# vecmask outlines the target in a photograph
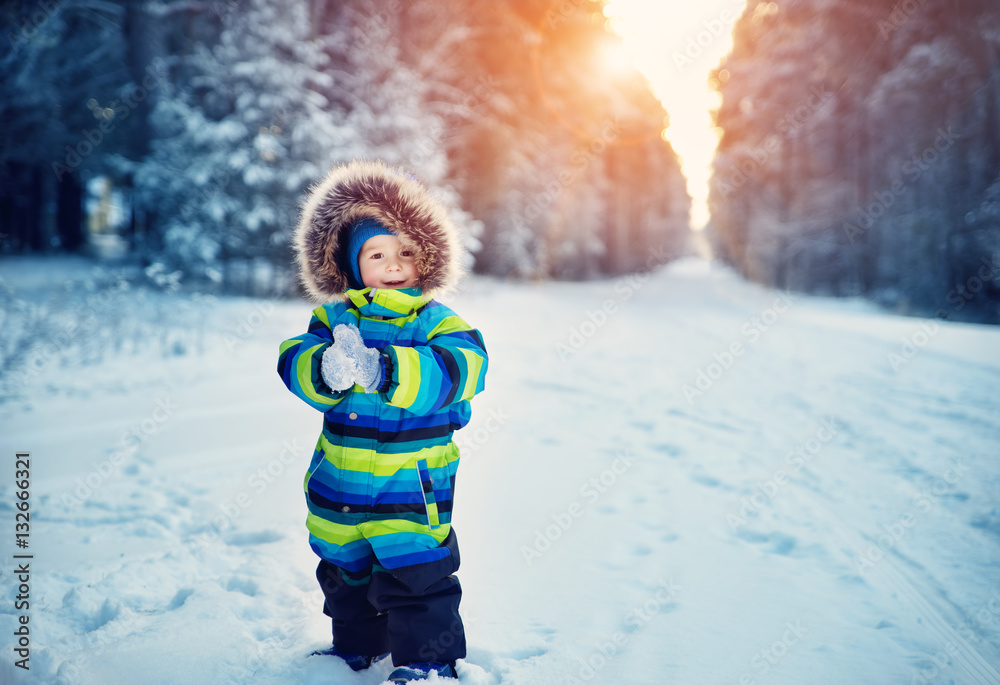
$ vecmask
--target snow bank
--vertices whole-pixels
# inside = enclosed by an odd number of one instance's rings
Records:
[[[481,329],[492,358],[486,392],[474,401],[474,421],[456,436],[463,452],[455,510],[470,653],[459,674],[467,685],[602,683],[1000,683],[1000,514],[998,329],[887,316],[864,304],[779,293],[745,284],[725,270],[688,260],[654,274],[595,283],[510,284],[476,277],[450,305]],[[10,647],[0,659],[0,679],[12,683],[334,683],[376,685],[388,674],[389,663],[357,675],[333,659],[304,656],[330,640],[306,535],[301,481],[321,417],[286,392],[275,372],[278,342],[305,328],[310,308],[304,303],[221,298],[200,303],[204,345],[170,355],[153,345],[139,345],[85,364],[59,358],[30,376],[21,396],[0,404],[4,466],[0,504],[8,522],[0,632],[11,637],[21,611],[14,610],[12,454],[31,450],[31,673],[16,668]],[[165,294],[161,308],[127,310],[134,324],[170,308]],[[106,328],[124,326],[107,311]]]

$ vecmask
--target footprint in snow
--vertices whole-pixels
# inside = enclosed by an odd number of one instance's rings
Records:
[[[671,458],[676,458],[682,455],[684,451],[681,447],[671,444],[666,443],[653,446],[654,449],[665,454]]]
[[[243,547],[280,541],[284,539],[284,535],[276,531],[270,530],[263,530],[261,531],[231,533],[225,536],[224,540],[226,544],[233,546],[239,546]]]
[[[256,596],[259,588],[257,584],[252,579],[236,576],[232,576],[226,584],[226,590],[232,592],[239,592],[250,597]]]
[[[777,532],[772,532],[768,534],[764,534],[746,530],[740,530],[734,533],[739,538],[752,544],[770,545],[766,552],[783,556],[792,556],[798,547],[798,542],[796,538]]]
[[[733,491],[732,487],[724,483],[720,480],[714,477],[700,474],[695,474],[690,477],[692,481],[706,487],[717,488],[728,491]]]
[[[178,590],[174,596],[168,604],[166,608],[167,611],[172,611],[181,607],[190,596],[194,594],[194,588],[186,587]]]

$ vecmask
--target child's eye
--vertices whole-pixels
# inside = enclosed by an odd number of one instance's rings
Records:
[[[370,255],[370,259],[379,259],[383,257],[382,253],[373,253]]]
[[[401,256],[406,257],[412,257],[414,253],[410,250],[402,250],[400,253]]]

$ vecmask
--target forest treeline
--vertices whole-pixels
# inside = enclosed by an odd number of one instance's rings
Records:
[[[868,297],[898,311],[953,319],[1000,323],[1000,3],[990,0],[789,0],[774,3],[751,0],[734,29],[734,50],[712,74],[723,100],[716,122],[724,131],[716,158],[710,201],[712,229],[718,252],[749,278],[768,285],[813,293]]]
[[[674,151],[660,138],[665,113],[639,74],[608,73],[601,61],[604,48],[618,39],[603,29],[602,2],[587,0],[452,0],[448,2],[405,2],[401,0],[190,0],[126,0],[6,2],[0,12],[5,45],[0,60],[0,249],[7,252],[77,250],[87,241],[82,204],[93,178],[106,178],[126,199],[122,231],[136,253],[192,276],[224,281],[231,261],[251,258],[290,265],[289,238],[303,194],[335,164],[358,158],[382,158],[411,170],[452,205],[479,272],[526,278],[580,278],[649,268],[685,250],[690,202]]]
[[[88,240],[83,203],[93,178],[107,178],[125,199],[122,232],[135,253],[192,277],[226,281],[233,261],[258,260],[289,267],[289,237],[304,191],[334,164],[358,157],[380,157],[411,169],[452,205],[479,272],[525,278],[581,278],[651,267],[685,251],[689,202],[675,153],[660,137],[665,114],[640,75],[609,71],[601,56],[617,39],[604,29],[601,0],[451,0],[431,3],[396,0],[21,0],[0,7],[0,117],[0,252],[80,250]],[[867,297],[901,312],[1000,323],[1000,5],[994,0],[750,0],[734,28],[734,50],[711,75],[723,99],[716,118],[722,132],[710,197],[711,235],[718,255],[754,281],[781,288],[824,294]]]

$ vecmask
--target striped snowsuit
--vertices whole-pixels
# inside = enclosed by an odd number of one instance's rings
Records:
[[[419,288],[396,290],[347,290],[347,300],[324,304],[314,309],[308,332],[281,343],[278,371],[287,387],[308,404],[324,413],[323,427],[304,482],[308,510],[307,523],[312,548],[323,559],[350,572],[360,572],[376,563],[389,570],[440,560],[451,553],[443,543],[451,530],[452,499],[460,453],[451,435],[470,420],[470,399],[482,390],[489,360],[480,334],[446,306],[422,294]],[[367,346],[384,350],[392,366],[392,383],[385,393],[365,393],[360,386],[338,393],[325,387],[320,371],[323,352],[332,344],[332,328],[341,323],[357,324]]]

